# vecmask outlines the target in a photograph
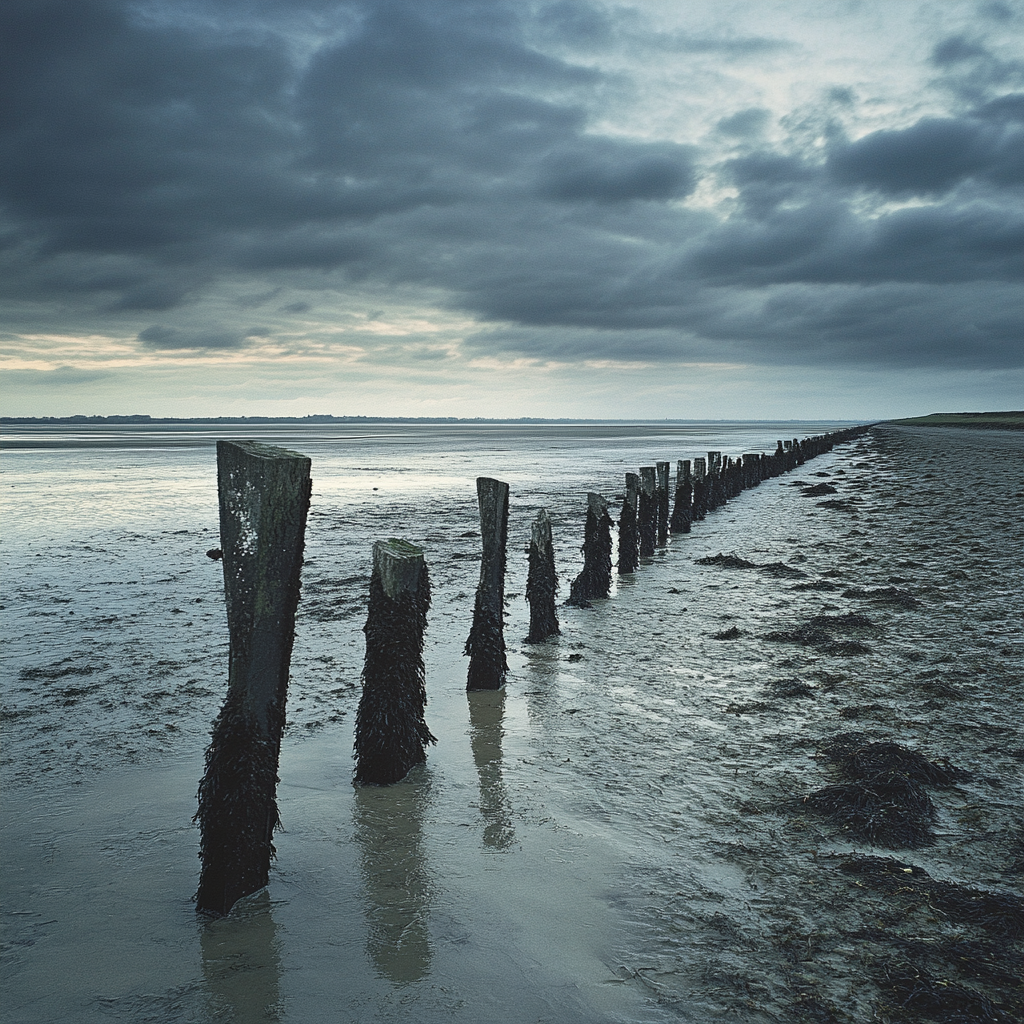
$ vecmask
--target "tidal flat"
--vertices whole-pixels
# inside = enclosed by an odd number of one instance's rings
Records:
[[[563,601],[579,568],[588,489],[620,506],[624,473],[658,461],[775,449],[775,439],[826,432],[839,424],[503,425],[256,430],[247,435],[310,454],[314,481],[278,790],[282,824],[269,886],[214,922],[195,916],[198,833],[192,821],[208,732],[225,694],[228,646],[220,565],[204,554],[218,543],[214,432],[195,429],[19,430],[0,438],[2,723],[0,845],[3,1001],[10,1021],[241,1021],[692,1022],[1020,1021],[1024,859],[1024,433],[884,425],[736,498],[660,549],[591,609],[559,607],[562,636],[528,645],[525,585],[530,524],[542,506],[551,514]],[[427,724],[438,740],[422,766],[392,788],[353,787],[352,732],[358,699],[372,542],[394,535],[424,547],[434,595],[426,632]],[[495,476],[511,484],[506,630],[510,675],[503,692],[466,694],[465,644],[480,565],[475,476]]]

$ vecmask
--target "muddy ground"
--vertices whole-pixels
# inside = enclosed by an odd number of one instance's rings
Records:
[[[477,561],[473,492],[337,501],[314,495],[281,772],[282,832],[270,889],[216,927],[189,918],[197,836],[188,821],[209,724],[221,701],[226,650],[219,582],[201,555],[215,536],[215,506],[165,507],[159,531],[98,520],[51,545],[41,529],[36,572],[31,549],[6,547],[5,641],[4,724],[5,985],[26,1022],[60,1010],[79,1020],[310,1020],[327,1013],[363,1020],[999,1022],[1023,1020],[1024,775],[1024,596],[1024,437],[1010,433],[887,426],[741,496],[656,554],[591,610],[560,608],[563,636],[527,646],[523,556],[534,510],[544,504],[555,518],[563,599],[578,567],[585,488],[513,481],[508,625],[510,681],[501,697],[465,696],[464,642]],[[365,616],[368,538],[397,532],[427,546],[434,592],[427,637],[428,724],[441,742],[405,783],[385,791],[352,790],[350,753]],[[92,942],[111,950],[47,1001],[36,990]],[[119,873],[158,896],[143,912],[121,903]],[[623,467],[609,457],[590,484],[615,498]],[[153,965],[123,978],[112,963],[148,951]],[[83,800],[100,823],[72,829]],[[651,452],[645,463],[697,452]]]

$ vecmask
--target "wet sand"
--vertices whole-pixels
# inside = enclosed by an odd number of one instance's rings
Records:
[[[64,491],[4,537],[3,990],[18,1020],[155,1020],[778,1021],[941,1020],[927,993],[957,996],[976,1020],[1021,1019],[1018,921],[1024,834],[1021,643],[1024,439],[1019,434],[887,426],[735,499],[658,553],[591,610],[561,609],[562,637],[526,646],[525,555],[518,561],[536,508],[545,503],[555,520],[563,599],[578,568],[586,494],[537,476],[523,459],[514,465],[508,587],[510,684],[502,695],[466,694],[463,656],[477,563],[471,463],[439,467],[421,488],[406,465],[368,466],[358,495],[340,478],[315,492],[278,793],[284,825],[270,887],[212,925],[194,918],[197,832],[190,823],[208,729],[222,696],[227,644],[217,567],[201,556],[216,531],[215,493],[190,468],[154,470],[153,487],[178,473],[178,502],[150,496],[153,529],[139,529],[136,515],[86,503],[77,533],[47,528],[74,494]],[[361,660],[370,537],[404,535],[427,546],[435,598],[427,629],[427,723],[440,742],[403,784],[384,790],[352,788],[351,740]],[[821,750],[832,736],[852,733],[946,759],[964,772],[951,787],[927,789],[935,810],[931,843],[912,849],[873,848],[802,802],[836,778]],[[973,919],[939,882],[1004,895],[1006,914]],[[580,448],[591,459],[592,489],[621,494],[621,454]],[[126,456],[104,476],[112,491],[140,487],[138,464]],[[691,456],[700,448],[660,445],[635,461]],[[898,860],[899,887],[865,855]],[[834,485],[836,493],[810,497],[798,483]],[[441,473],[470,483],[438,487]]]

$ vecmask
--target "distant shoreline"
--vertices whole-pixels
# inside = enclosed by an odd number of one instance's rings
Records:
[[[802,419],[736,419],[724,418],[646,419],[628,418],[608,419],[584,418],[498,417],[399,417],[311,415],[300,417],[245,416],[233,417],[152,417],[148,415],[127,415],[93,416],[76,415],[64,417],[18,417],[0,416],[0,425],[151,425],[174,424],[331,424],[400,423],[455,424],[490,423],[499,424],[616,424],[649,423],[659,424],[750,423],[808,423],[825,422],[822,418]],[[826,422],[856,424],[873,422],[869,420],[830,420]]]
[[[1024,411],[935,413],[924,416],[890,420],[886,422],[896,425],[920,426],[958,427],[974,429],[995,429],[1024,430]]]

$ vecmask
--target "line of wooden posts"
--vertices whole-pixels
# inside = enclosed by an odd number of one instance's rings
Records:
[[[203,913],[225,914],[237,900],[267,886],[273,850],[272,835],[278,824],[276,781],[311,486],[309,457],[255,442],[217,442],[221,545],[230,643],[228,695],[214,726],[198,797],[201,873],[196,906]],[[355,726],[356,782],[383,785],[398,781],[426,757],[426,745],[436,741],[426,726],[423,639],[430,599],[429,575],[421,547],[395,539],[374,543],[361,697]],[[800,440],[779,441],[775,453],[725,457],[719,452],[677,463],[673,509],[670,516],[670,462],[660,462],[625,475],[625,494],[618,522],[618,574],[630,574],[673,533],[681,533],[743,490],[788,471],[869,429],[857,427]],[[481,477],[477,485],[483,551],[472,624],[464,652],[470,657],[466,689],[500,689],[508,671],[503,626],[509,487],[505,482]],[[557,583],[550,516],[542,509],[532,525],[526,596],[530,606],[529,642],[538,642],[559,632],[556,604]],[[606,498],[589,492],[583,548],[584,568],[571,584],[567,605],[582,607],[609,594],[612,575],[612,523]]]

